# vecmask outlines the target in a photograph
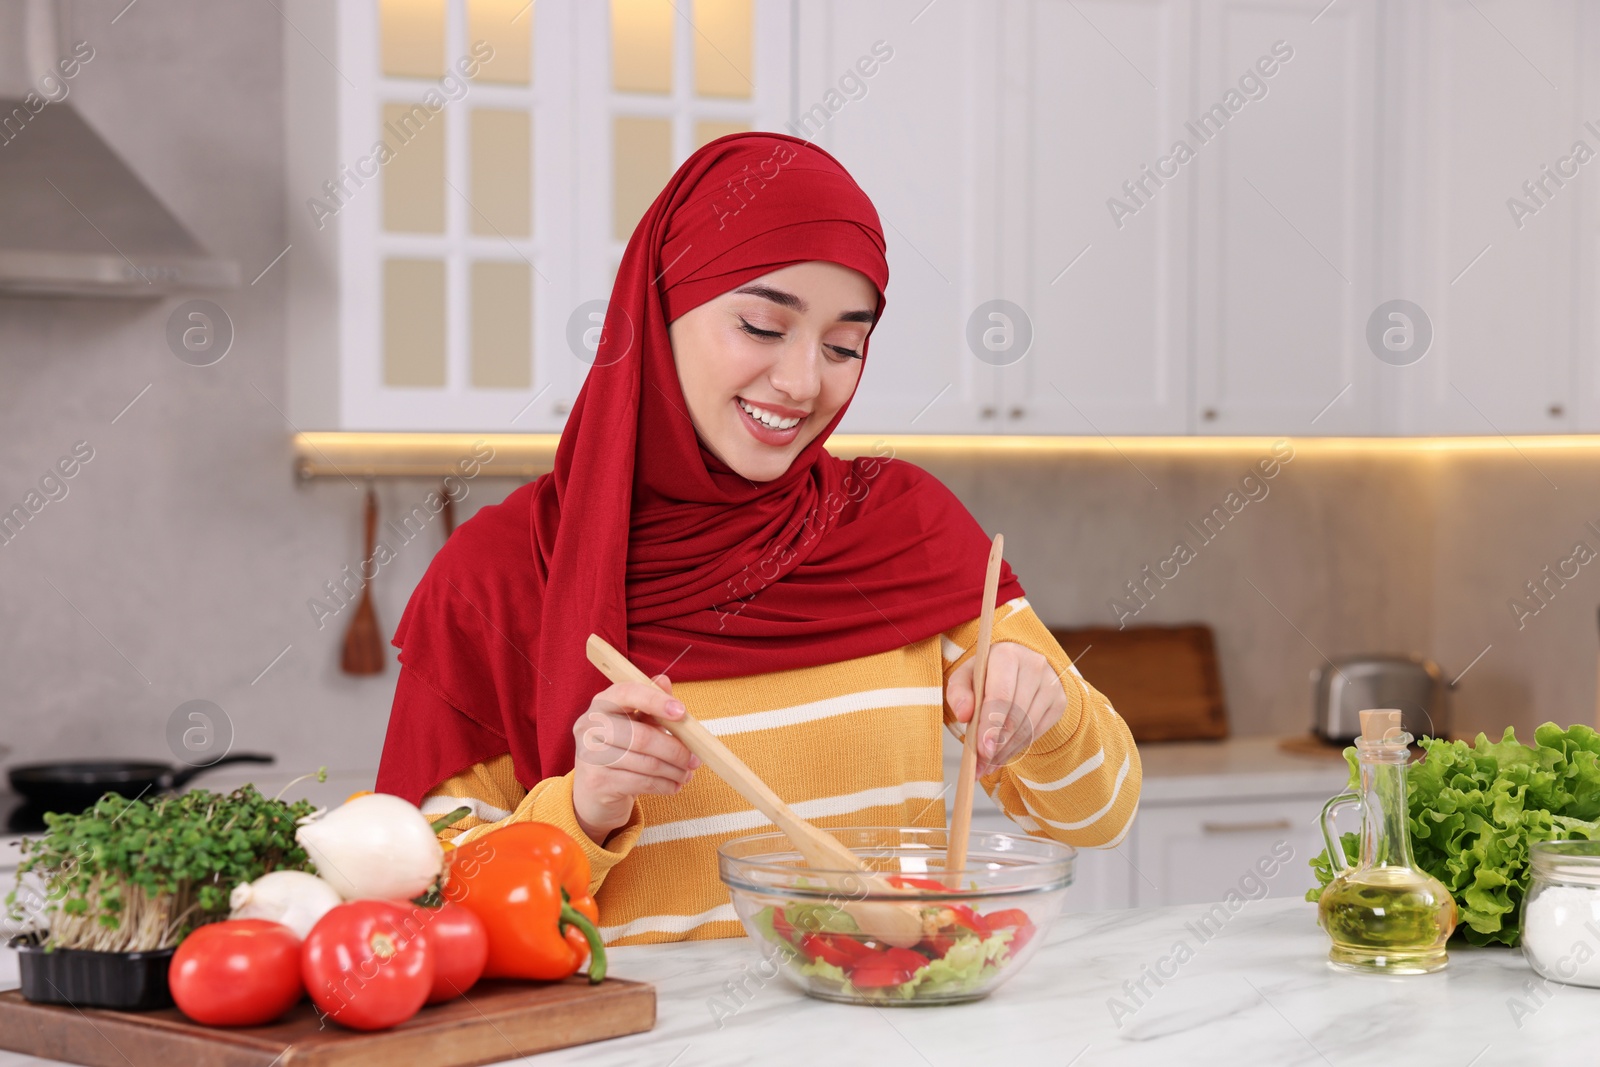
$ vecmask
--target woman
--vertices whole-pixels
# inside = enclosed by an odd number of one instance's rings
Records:
[[[565,427],[552,473],[481,510],[446,543],[415,592],[394,636],[403,663],[377,785],[439,814],[467,803],[475,813],[445,833],[467,839],[508,821],[539,820],[564,828],[588,853],[608,944],[740,935],[714,856],[720,843],[768,824],[655,722],[693,713],[801,814],[823,825],[945,825],[940,727],[972,719],[972,655],[989,540],[951,493],[923,470],[882,455],[843,462],[822,450],[855,390],[888,282],[882,232],[872,204],[832,156],[802,141],[764,132],[712,141],[685,162],[636,228],[619,268],[596,360]],[[980,737],[980,782],[1021,827],[1080,846],[1120,842],[1136,809],[1141,765],[1125,724],[1081,677],[1031,609],[1010,569],[1003,570]],[[607,684],[583,653],[591,631],[612,643],[669,689]]]

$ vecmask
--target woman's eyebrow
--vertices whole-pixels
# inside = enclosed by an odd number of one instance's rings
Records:
[[[736,293],[752,295],[768,300],[782,306],[804,314],[808,309],[807,303],[795,294],[766,285],[752,284],[736,289]]]
[[[736,293],[756,296],[803,314],[809,310],[809,305],[797,295],[774,287],[758,284],[751,284],[735,290]],[[869,310],[856,310],[842,313],[837,320],[843,322],[872,324],[876,318],[876,312]]]

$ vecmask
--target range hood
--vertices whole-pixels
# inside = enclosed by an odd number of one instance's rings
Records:
[[[237,264],[212,257],[82,116],[72,101],[73,81],[59,78],[59,13],[53,0],[0,0],[0,294],[160,297],[176,291],[235,286],[240,281]],[[92,61],[79,76],[93,75]]]

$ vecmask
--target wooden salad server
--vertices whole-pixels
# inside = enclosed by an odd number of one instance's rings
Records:
[[[721,777],[791,840],[808,865],[822,872],[849,872],[845,876],[826,879],[843,893],[895,894],[902,891],[867,870],[859,857],[836,838],[799,816],[718,738],[687,712],[682,720],[656,720],[657,724],[682,742],[703,764]],[[919,908],[909,905],[845,899],[839,904],[868,936],[907,949],[922,939],[923,931]],[[655,685],[653,680],[601,637],[591,633],[585,648],[589,659],[611,682]]]
[[[973,668],[974,711],[965,731],[945,863],[946,876],[951,882],[951,889],[960,889],[959,874],[966,864],[976,773],[977,747],[982,731],[980,724],[985,690],[987,660],[990,649],[1003,550],[1003,534],[995,534],[988,559]]]

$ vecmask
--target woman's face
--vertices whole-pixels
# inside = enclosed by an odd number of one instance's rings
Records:
[[[872,282],[861,273],[830,262],[814,261],[793,265],[755,279],[680,316],[668,328],[678,376],[694,428],[706,447],[730,468],[753,482],[780,478],[795,457],[823,430],[854,392],[862,367],[861,353],[877,311],[877,292]]]

